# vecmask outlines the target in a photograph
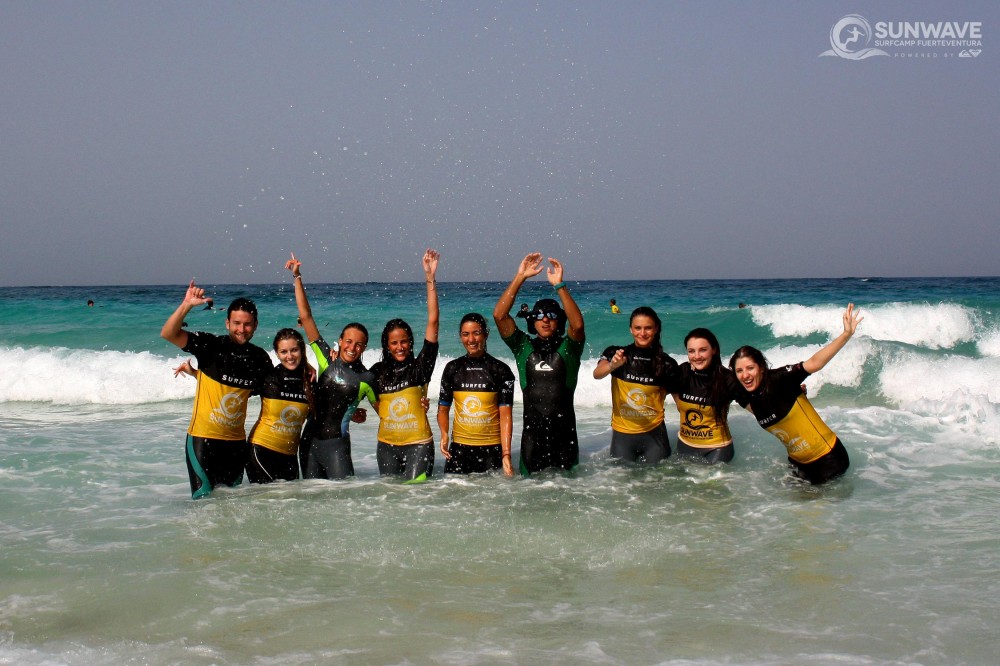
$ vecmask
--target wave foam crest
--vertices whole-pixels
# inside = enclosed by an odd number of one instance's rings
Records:
[[[976,317],[973,310],[957,304],[922,304],[890,303],[861,309],[864,319],[859,328],[859,334],[878,340],[899,342],[934,349],[952,348],[960,343],[974,340]],[[752,306],[751,313],[755,325],[770,328],[775,337],[804,337],[817,333],[825,333],[832,337],[843,331],[842,322],[843,308],[836,306],[808,306],[784,304],[780,305]]]

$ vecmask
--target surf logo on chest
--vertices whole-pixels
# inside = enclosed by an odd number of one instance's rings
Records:
[[[655,414],[655,410],[648,404],[649,397],[643,389],[636,388],[629,390],[626,396],[626,403],[621,410],[623,416],[636,417],[647,417]]]
[[[244,402],[241,394],[231,392],[223,395],[218,406],[213,409],[209,417],[210,421],[223,427],[230,428],[240,425],[242,421],[244,412]]]
[[[456,417],[461,424],[466,425],[482,425],[492,423],[492,418],[489,410],[484,407],[481,399],[476,396],[468,396],[457,404],[457,410]]]
[[[272,425],[272,431],[286,434],[298,434],[301,430],[304,418],[304,409],[297,406],[290,405],[281,410],[278,421]]]
[[[418,428],[418,423],[417,418],[410,410],[410,401],[405,397],[396,397],[390,404],[387,410],[385,428],[392,430],[414,430]]]

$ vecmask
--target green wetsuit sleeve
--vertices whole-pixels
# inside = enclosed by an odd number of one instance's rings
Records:
[[[330,364],[327,355],[330,349],[330,348],[321,338],[318,340],[310,343],[310,346],[315,353],[318,367],[317,375],[320,376],[326,371]],[[324,351],[323,347],[327,348]]]
[[[370,404],[374,405],[379,400],[373,388],[365,381],[361,381],[359,386],[358,401],[358,405],[363,399],[367,398]]]

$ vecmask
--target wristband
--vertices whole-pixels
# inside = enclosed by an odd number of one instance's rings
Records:
[[[558,292],[560,289],[566,287],[566,283],[562,281],[560,281],[560,282],[554,285],[553,286],[554,291]]]

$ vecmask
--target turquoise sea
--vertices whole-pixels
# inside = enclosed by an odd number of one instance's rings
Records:
[[[995,664],[1000,640],[1000,278],[856,279],[734,281],[569,282],[584,312],[588,341],[576,397],[583,461],[576,472],[515,479],[441,476],[419,487],[379,479],[374,452],[375,421],[353,427],[356,479],[226,488],[197,503],[190,498],[182,448],[195,382],[171,372],[184,356],[159,338],[159,328],[183,297],[185,286],[0,288],[0,664]],[[737,455],[731,466],[707,467],[671,459],[656,467],[626,467],[607,458],[611,384],[590,378],[598,354],[608,345],[629,343],[627,312],[640,305],[652,305],[663,319],[666,351],[682,360],[682,336],[697,325],[716,331],[726,357],[740,344],[758,345],[775,365],[804,359],[841,329],[840,313],[850,300],[866,316],[859,333],[827,367],[807,381],[810,398],[848,448],[853,466],[843,479],[816,489],[790,480],[781,445],[736,406],[731,419]],[[376,339],[386,319],[401,315],[422,331],[424,284],[308,284],[316,318],[331,342],[348,320],[363,321]],[[446,362],[460,354],[457,321],[468,310],[490,314],[503,283],[443,283],[441,287],[442,349],[430,395]],[[256,299],[262,318],[254,341],[268,349],[275,330],[296,322],[290,283],[270,285],[205,285],[219,306],[242,294]],[[188,328],[223,333],[224,311],[194,310]],[[518,299],[529,304],[552,290],[536,278]],[[506,346],[494,337],[489,351],[511,362]],[[677,413],[668,406],[668,430],[675,441]],[[518,450],[520,394],[515,405],[515,458]],[[625,315],[610,315],[607,299],[616,298]]]

